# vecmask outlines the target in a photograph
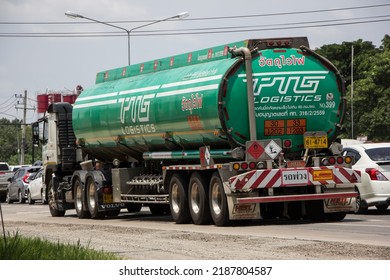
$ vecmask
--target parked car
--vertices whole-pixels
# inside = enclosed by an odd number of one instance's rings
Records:
[[[21,167],[28,167],[31,165],[12,165],[14,166],[10,166],[10,170],[13,172],[15,172]]]
[[[12,177],[8,179],[9,182],[7,190],[7,196],[6,200],[8,203],[12,203],[17,200],[19,203],[25,203],[27,196],[27,187],[35,173],[39,171],[41,167],[39,166],[31,166],[29,167],[22,167],[17,170]]]
[[[368,143],[364,144],[359,144],[343,147],[343,156],[355,156],[355,162],[352,168],[361,171],[362,179],[361,183],[356,184],[360,195],[357,201],[359,209],[359,212],[365,212],[370,206],[374,206],[379,210],[384,211],[390,206],[390,143]]]
[[[10,167],[7,162],[0,162],[0,202],[4,202],[6,199],[7,190],[8,186],[8,179],[13,176],[13,172],[11,171]]]
[[[41,204],[46,204],[45,195],[44,197],[43,188],[43,182],[42,178],[43,174],[43,169],[41,169],[33,176],[32,181],[28,184],[27,189],[27,202],[30,204],[35,204],[35,201],[39,200],[43,203]]]

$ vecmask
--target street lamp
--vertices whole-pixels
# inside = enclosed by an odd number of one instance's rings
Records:
[[[86,17],[82,15],[67,11],[65,15],[73,19],[80,18],[103,24],[109,26],[120,29],[126,32],[127,33],[128,43],[128,65],[130,65],[130,33],[135,30],[138,29],[154,24],[172,19],[181,19],[185,18],[189,16],[189,12],[183,12],[176,15],[152,22],[139,26],[133,28],[128,30],[128,29],[118,26],[105,22]]]

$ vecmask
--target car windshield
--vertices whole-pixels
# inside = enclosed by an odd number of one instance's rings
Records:
[[[3,171],[9,171],[9,168],[7,164],[0,164],[0,170]]]
[[[379,147],[381,148],[376,148],[368,149],[365,151],[368,156],[369,156],[371,160],[378,162],[385,161],[390,161],[390,147]]]

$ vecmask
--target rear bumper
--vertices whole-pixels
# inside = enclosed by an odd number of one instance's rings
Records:
[[[315,200],[332,199],[336,199],[355,198],[358,196],[358,192],[342,192],[338,193],[328,193],[314,194],[292,195],[273,196],[261,197],[253,197],[237,198],[237,203],[259,203],[280,202],[303,201]]]

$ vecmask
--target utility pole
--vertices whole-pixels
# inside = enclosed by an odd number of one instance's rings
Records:
[[[354,120],[353,101],[354,95],[353,97],[354,91],[354,86],[353,82],[354,78],[353,74],[354,70],[354,48],[352,44],[351,53],[351,139],[354,139]]]
[[[18,100],[17,104],[19,105],[23,105],[23,107],[19,107],[15,106],[16,109],[23,109],[23,118],[21,126],[22,134],[21,144],[20,149],[21,152],[19,162],[20,165],[24,165],[25,157],[25,147],[27,142],[26,139],[26,128],[27,110],[35,110],[35,108],[28,108],[27,105],[27,90],[25,90],[23,96],[21,95],[18,96],[16,93],[15,97],[19,98],[23,98],[22,104],[20,104]]]

